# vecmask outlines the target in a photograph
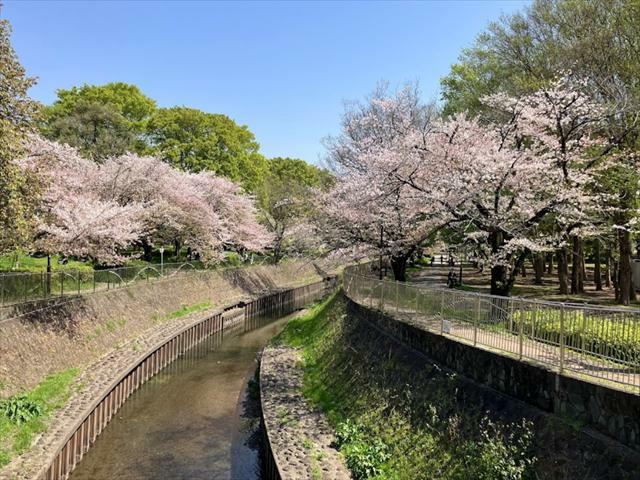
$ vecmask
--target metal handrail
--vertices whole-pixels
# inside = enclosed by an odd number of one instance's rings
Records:
[[[513,355],[518,358],[548,365],[560,372],[573,371],[579,375],[633,387],[636,394],[640,388],[640,309],[613,308],[529,299],[520,297],[506,297],[439,287],[383,280],[362,273],[366,268],[345,268],[344,277],[345,292],[350,299],[369,308],[376,309],[440,335],[447,335],[457,340]]]
[[[176,262],[150,265],[123,267],[91,271],[75,269],[67,269],[50,272],[0,272],[0,307],[10,307],[31,302],[74,294],[80,294],[103,289],[111,289],[113,284],[126,285],[139,280],[145,272],[154,271],[158,278],[176,274],[187,269],[196,270],[201,267],[193,262]],[[71,279],[74,283],[74,288],[67,290],[65,279]],[[115,277],[114,281],[109,279]]]

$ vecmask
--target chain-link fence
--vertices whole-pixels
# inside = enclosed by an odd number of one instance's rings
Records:
[[[359,266],[354,269],[346,269],[344,275],[345,292],[349,298],[362,305],[379,310],[432,332],[453,337],[460,341],[510,354],[519,358],[549,366],[560,372],[570,371],[579,375],[633,386],[636,393],[640,393],[640,310],[532,300],[515,297],[503,297],[452,289],[424,286],[377,279],[367,267]]]
[[[4,306],[32,301],[111,289],[121,287],[140,280],[147,281],[151,279],[172,275],[180,271],[204,268],[201,262],[184,262],[182,263],[168,263],[140,266],[136,266],[99,270],[63,270],[51,272],[13,272],[0,274],[0,306]]]

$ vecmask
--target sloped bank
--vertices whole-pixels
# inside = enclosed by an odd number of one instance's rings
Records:
[[[20,390],[32,388],[51,373],[88,365],[125,342],[138,336],[190,313],[212,311],[226,305],[269,292],[313,282],[322,278],[311,263],[292,262],[277,266],[260,266],[225,270],[193,271],[148,282],[138,282],[126,287],[83,296],[65,298],[58,302],[46,303],[38,308],[32,308],[11,319],[0,322],[0,398],[6,398]]]
[[[398,479],[531,479],[542,478],[565,479],[635,479],[640,471],[640,460],[635,452],[598,434],[473,382],[437,364],[416,351],[404,347],[363,317],[349,314],[344,297],[338,297],[315,320],[291,322],[282,334],[285,344],[302,348],[304,374],[303,389],[305,396],[324,411],[336,434],[337,444],[355,478]]]
[[[343,458],[334,448],[335,436],[329,423],[322,412],[312,406],[303,394],[303,384],[302,351],[285,343],[288,336],[286,333],[265,348],[261,357],[260,370],[260,390],[262,417],[265,440],[263,467],[267,480],[343,480],[351,478]],[[305,322],[326,308],[326,302],[304,316],[292,320],[285,329],[297,329],[300,322]]]
[[[285,314],[293,308],[298,308],[320,296],[333,284],[333,279],[329,278],[291,289],[274,287],[274,280],[286,279],[294,284],[307,279],[289,265],[289,269],[276,275],[263,268],[250,272],[235,271],[231,279],[228,272],[208,272],[206,277],[193,275],[148,285],[157,295],[159,286],[169,287],[167,296],[174,299],[176,293],[181,291],[180,284],[196,285],[202,281],[201,289],[194,295],[213,294],[206,292],[207,288],[224,286],[225,281],[208,282],[213,273],[225,280],[229,289],[217,292],[219,298],[234,299],[212,308],[212,301],[196,303],[207,307],[194,309],[187,306],[171,311],[169,305],[161,301],[157,302],[169,310],[165,313],[159,313],[156,304],[148,305],[145,300],[153,300],[153,292],[129,289],[118,294],[130,296],[128,307],[134,315],[136,302],[147,315],[152,310],[152,326],[141,335],[120,342],[106,354],[83,369],[76,381],[69,401],[48,420],[49,427],[24,454],[18,457],[0,472],[0,478],[65,478],[130,394],[179,355],[208,336],[220,334],[226,329],[249,324],[255,317],[266,314]],[[98,297],[77,300],[94,304],[94,309],[73,309],[83,322],[98,318],[101,311],[97,306],[104,305],[105,300]],[[276,293],[248,296],[253,287],[257,291],[262,285],[276,289]],[[40,362],[45,363],[49,350],[44,350]],[[49,318],[55,319],[53,312],[48,311]],[[77,357],[71,355],[67,362]],[[87,315],[88,311],[96,316]]]

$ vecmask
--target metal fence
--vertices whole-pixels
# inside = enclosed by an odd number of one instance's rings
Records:
[[[520,359],[546,365],[562,373],[569,371],[582,377],[607,381],[633,387],[634,393],[640,393],[640,310],[532,300],[515,297],[503,297],[452,289],[410,284],[378,279],[364,265],[344,270],[344,286],[346,295],[357,303],[386,313],[427,330],[478,346],[512,355]]]
[[[204,268],[201,262],[184,262],[182,263],[169,263],[141,266],[125,267],[101,270],[62,270],[51,272],[22,272],[0,273],[0,306],[5,306],[20,303],[70,295],[93,292],[100,290],[108,290],[124,286],[136,281],[143,280],[147,281],[151,279],[172,275],[181,271]]]

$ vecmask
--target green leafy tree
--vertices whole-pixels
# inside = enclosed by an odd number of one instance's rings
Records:
[[[147,134],[151,152],[158,155],[165,161],[188,172],[212,171],[217,174],[239,182],[249,191],[255,191],[260,184],[266,169],[266,161],[259,151],[259,146],[253,133],[245,126],[241,126],[225,115],[207,113],[196,109],[184,107],[158,109],[148,123]]]
[[[137,86],[120,82],[116,82],[99,86],[86,84],[80,87],[58,90],[56,101],[45,109],[45,120],[41,127],[42,133],[48,138],[77,147],[85,155],[97,161],[102,161],[110,156],[122,154],[127,151],[142,152],[147,147],[143,136],[148,121],[156,108],[155,101],[144,95]]]
[[[48,125],[48,136],[61,143],[75,146],[84,155],[100,163],[109,157],[121,155],[128,151],[135,151],[137,137],[129,122],[112,106],[94,101],[81,100],[75,105],[73,110],[68,115],[59,117]]]
[[[333,183],[334,177],[326,171],[299,159],[276,157],[268,161],[268,171],[258,192],[259,202],[269,229],[274,234],[273,249],[273,260],[276,265],[286,254],[294,254],[307,253],[309,232],[307,219],[314,214],[313,197],[313,190],[318,189],[326,192]]]
[[[21,174],[15,161],[22,152],[22,145],[27,135],[32,132],[39,113],[39,105],[28,96],[28,90],[36,81],[32,78],[27,77],[10,42],[11,27],[6,20],[0,20],[0,254],[26,246],[30,234],[33,204],[32,193],[32,183],[28,178]]]

